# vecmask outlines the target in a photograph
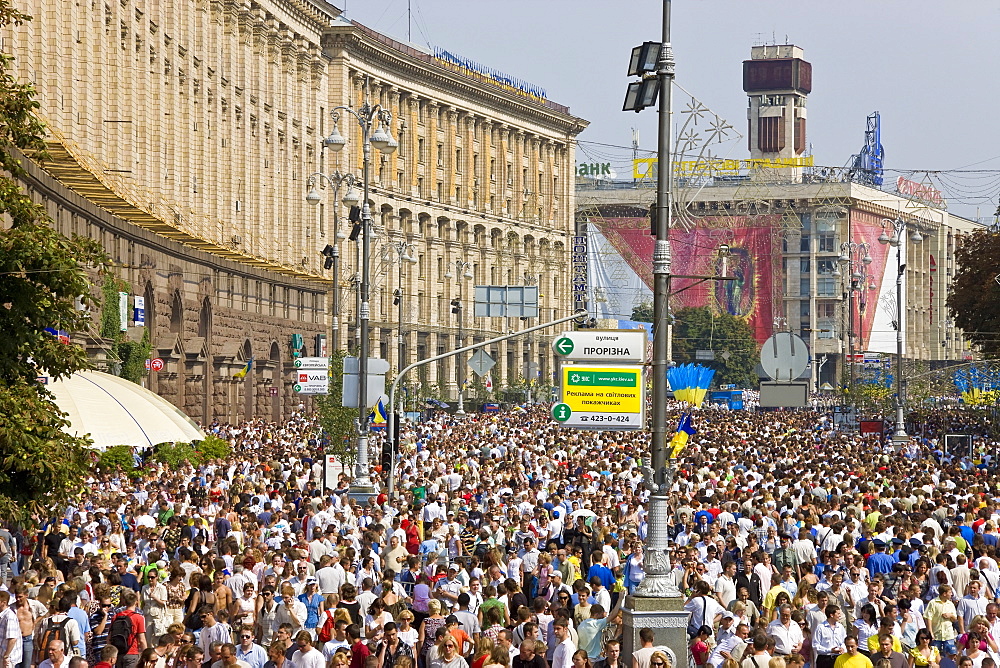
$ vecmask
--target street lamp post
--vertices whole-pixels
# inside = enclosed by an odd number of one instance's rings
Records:
[[[669,559],[669,512],[668,497],[676,472],[676,462],[669,455],[667,428],[667,373],[671,354],[669,338],[669,300],[672,271],[670,233],[672,222],[672,144],[671,121],[672,93],[675,65],[671,42],[671,0],[663,0],[663,6],[660,43],[648,42],[632,50],[628,74],[640,78],[628,85],[623,110],[637,112],[658,102],[658,130],[656,199],[651,211],[655,241],[652,260],[653,270],[653,328],[652,391],[650,465],[644,468],[644,484],[650,492],[647,519],[648,530],[643,559],[644,578],[635,591],[635,598],[666,599],[680,599],[681,595],[674,580]]]
[[[313,205],[318,204],[322,199],[316,187],[319,180],[324,180],[332,186],[334,193],[334,221],[335,239],[334,244],[327,244],[321,253],[325,257],[324,269],[332,269],[333,294],[331,308],[332,313],[331,322],[331,337],[330,352],[339,350],[339,318],[340,312],[339,289],[339,242],[348,237],[339,228],[339,207],[336,203],[341,185],[346,184],[349,189],[341,201],[346,205],[351,206],[356,205],[359,199],[354,189],[356,179],[353,174],[345,173],[336,170],[329,175],[319,172],[315,172],[308,177],[307,185],[310,189],[306,198],[307,202]]]
[[[905,441],[909,439],[905,427],[905,387],[903,377],[903,351],[904,305],[902,281],[906,265],[902,262],[902,255],[905,248],[905,239],[904,235],[909,223],[901,219],[882,219],[883,232],[878,238],[879,244],[888,244],[897,249],[896,301],[897,309],[895,324],[896,336],[896,384],[894,441]],[[913,229],[909,239],[914,244],[921,243],[924,239],[917,229]],[[887,229],[891,229],[892,234],[887,233]]]
[[[348,140],[339,133],[338,124],[342,113],[348,114],[356,120],[362,133],[362,154],[363,158],[362,195],[359,228],[352,232],[351,238],[361,238],[361,267],[359,283],[359,311],[358,315],[360,338],[358,354],[358,390],[357,447],[355,473],[350,492],[356,497],[367,497],[375,492],[370,477],[368,445],[369,441],[367,387],[369,345],[369,323],[370,261],[372,217],[369,204],[369,184],[372,146],[383,153],[392,153],[399,146],[389,133],[393,115],[379,104],[372,105],[370,101],[368,83],[366,78],[364,103],[356,110],[344,105],[334,108],[331,113],[334,124],[332,132],[324,141],[324,146],[335,152],[342,150]]]
[[[404,310],[403,299],[404,293],[403,286],[404,272],[403,267],[405,263],[414,264],[418,261],[413,256],[414,245],[402,240],[388,244],[389,252],[395,252],[395,261],[398,265],[398,280],[397,287],[394,293],[394,304],[397,308],[397,352],[397,373],[406,366],[405,355],[405,342],[403,326],[404,320]],[[399,414],[404,415],[402,402],[401,401]]]
[[[526,334],[526,342],[528,349],[528,362],[525,370],[526,388],[526,403],[531,405],[533,401],[532,392],[532,383],[539,376],[538,365],[534,356],[534,336],[531,334]],[[528,286],[533,286],[538,284],[539,280],[539,276],[530,272],[523,273],[523,285]],[[521,320],[526,322],[528,318],[523,316]]]
[[[855,390],[855,345],[856,337],[854,315],[854,307],[855,293],[865,288],[865,279],[867,275],[867,268],[873,261],[870,254],[870,244],[863,242],[846,241],[840,245],[841,255],[837,260],[847,274],[848,286],[848,342],[849,388],[852,404],[856,406]],[[841,275],[841,270],[836,266],[833,273],[836,277]]]
[[[445,279],[451,279],[454,275],[458,289],[458,298],[451,301],[452,313],[457,315],[458,333],[457,348],[462,348],[464,343],[463,302],[463,280],[469,280],[473,278],[471,271],[472,263],[457,259],[454,262],[455,271],[453,275],[450,266],[445,275]],[[458,390],[458,406],[456,414],[465,416],[464,403],[464,382],[465,378],[464,357],[460,355],[456,359]]]

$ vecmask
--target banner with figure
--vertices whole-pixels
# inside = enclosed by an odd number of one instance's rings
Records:
[[[671,229],[672,274],[676,276],[721,276],[724,267],[718,251],[723,244],[729,246],[729,256],[725,261],[725,271],[732,281],[701,281],[697,279],[673,278],[671,284],[671,304],[675,308],[708,306],[745,319],[751,328],[758,343],[763,343],[773,332],[776,312],[773,301],[781,295],[781,215],[759,216],[710,216],[699,219],[699,226],[688,231],[679,227]],[[591,217],[589,222],[596,225],[633,271],[651,288],[653,283],[652,261],[655,239],[651,234],[648,210],[639,207],[618,205],[611,207],[601,207],[602,218]]]

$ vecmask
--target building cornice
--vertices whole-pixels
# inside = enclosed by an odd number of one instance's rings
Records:
[[[416,82],[445,93],[474,100],[484,107],[505,112],[516,118],[522,118],[552,130],[571,140],[589,125],[588,121],[574,116],[570,113],[558,111],[508,92],[484,82],[465,76],[433,63],[431,56],[415,51],[412,56],[376,38],[374,31],[357,25],[335,25],[325,30],[323,37],[324,52],[341,49],[360,64],[378,67],[395,75],[398,80]]]

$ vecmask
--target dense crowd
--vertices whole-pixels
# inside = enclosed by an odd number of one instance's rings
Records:
[[[172,470],[148,460],[133,472],[96,472],[74,506],[32,528],[0,529],[0,640],[5,668],[297,668],[619,668],[668,668],[673,656],[644,628],[633,656],[622,656],[618,625],[624,596],[642,582],[647,494],[640,481],[649,435],[639,432],[590,432],[561,429],[542,406],[456,420],[443,413],[404,428],[396,471],[398,493],[390,498],[383,489],[387,471],[374,471],[379,494],[361,502],[348,496],[349,475],[327,480],[316,423],[299,414],[284,424],[210,425],[210,429],[234,445],[230,459]],[[839,431],[828,414],[811,411],[768,413],[707,409],[698,412],[669,497],[672,572],[688,611],[689,662],[700,668],[996,668],[1000,655],[998,536],[1000,479],[983,456],[996,447],[971,414],[930,415],[923,437],[897,447],[880,437]],[[963,433],[973,435],[972,455],[943,452],[942,433]]]

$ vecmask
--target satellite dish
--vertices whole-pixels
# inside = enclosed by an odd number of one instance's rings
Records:
[[[806,369],[809,363],[809,355],[808,348],[802,338],[790,332],[779,332],[767,339],[761,348],[761,366],[771,379],[778,382],[791,382],[797,379]]]

